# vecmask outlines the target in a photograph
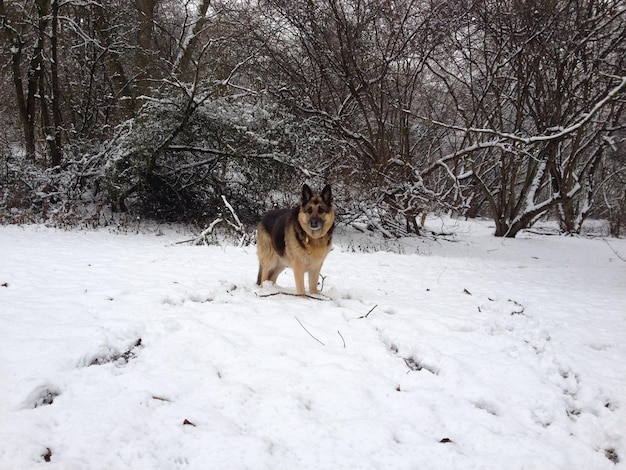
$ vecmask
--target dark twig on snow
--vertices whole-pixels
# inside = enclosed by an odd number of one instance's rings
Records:
[[[367,318],[372,311],[376,308],[377,308],[377,305],[374,305],[366,314],[359,317],[356,319]]]
[[[321,287],[320,285],[319,291],[322,291],[324,287],[325,276],[320,274],[321,283]]]
[[[344,338],[340,332],[339,329],[337,332],[341,338],[343,342],[343,347],[346,348],[346,343]]]
[[[262,298],[274,296],[279,295],[285,295],[297,297],[304,297],[316,300],[322,301],[326,301],[330,300],[329,298],[314,296],[315,295],[306,294],[303,296],[298,295],[298,294],[286,292],[272,292],[274,293],[262,294],[256,294],[257,296]],[[320,295],[322,294],[318,294],[316,295]]]
[[[192,243],[196,241],[198,239],[196,238],[191,238],[193,239],[181,240],[183,241],[174,242],[175,245],[181,244]]]
[[[510,315],[512,316],[515,315],[523,315],[525,311],[525,307],[520,303],[512,299],[507,300],[512,303],[519,308],[512,311]]]
[[[325,346],[325,344],[317,338],[311,334],[297,317],[294,317],[300,325],[311,337],[324,346]]]
[[[606,239],[603,239],[603,240],[609,247],[613,252],[621,261],[626,262],[626,259],[621,256]]]

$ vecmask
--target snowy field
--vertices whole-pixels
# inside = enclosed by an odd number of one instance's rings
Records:
[[[452,241],[418,239],[389,243],[341,233],[323,268],[323,298],[300,298],[282,293],[296,290],[291,271],[282,274],[276,286],[255,287],[257,267],[255,247],[177,245],[190,235],[171,230],[144,229],[141,234],[117,234],[104,231],[61,231],[38,226],[0,226],[0,469],[286,469],[626,469],[626,241],[524,234],[517,239],[495,239],[487,222],[448,222],[445,229],[456,233]],[[441,220],[431,219],[431,229],[441,230]]]

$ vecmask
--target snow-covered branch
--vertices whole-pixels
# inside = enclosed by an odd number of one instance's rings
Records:
[[[564,128],[558,128],[558,131],[547,135],[540,135],[524,137],[513,133],[504,132],[489,128],[465,127],[446,123],[426,117],[416,115],[419,119],[430,122],[436,125],[449,129],[466,133],[482,134],[494,136],[498,137],[499,139],[511,141],[527,145],[559,140],[577,131],[591,120],[601,109],[615,98],[620,92],[626,88],[626,76],[621,76],[619,84],[609,91],[606,96],[595,104],[588,113],[584,113],[576,123]],[[487,146],[493,146],[490,141]]]

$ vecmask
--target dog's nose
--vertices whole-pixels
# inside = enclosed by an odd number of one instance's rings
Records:
[[[308,224],[310,229],[315,230],[321,228],[322,224],[322,220],[316,217],[317,218],[312,218],[310,219]]]

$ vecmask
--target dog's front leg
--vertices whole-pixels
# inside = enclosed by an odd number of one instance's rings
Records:
[[[305,296],[304,277],[304,265],[300,262],[294,262],[292,267],[294,275],[296,285],[297,295]]]
[[[320,268],[316,268],[318,269],[313,269],[308,273],[309,281],[309,290],[311,294],[317,294],[318,292],[318,283],[320,272]]]

